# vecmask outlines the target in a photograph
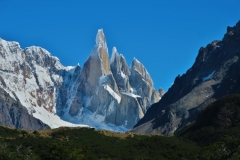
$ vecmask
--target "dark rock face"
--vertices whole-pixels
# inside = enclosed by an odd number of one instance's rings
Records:
[[[240,95],[238,94],[231,94],[211,104],[203,111],[199,114],[194,125],[199,128],[206,126],[212,126],[217,129],[225,129],[233,127],[239,127],[240,125]]]
[[[203,109],[209,104],[226,95],[240,91],[240,59],[239,61],[240,53],[240,21],[233,27],[228,27],[227,32],[222,40],[223,41],[214,41],[205,47],[201,47],[195,62],[191,68],[184,74],[182,76],[178,75],[175,80],[173,85],[157,104],[152,105],[142,120],[140,120],[133,130],[133,131],[141,133],[161,133],[167,135],[171,134],[177,129],[181,128],[187,124],[195,121],[198,114]]]
[[[23,106],[22,106],[20,102],[15,100],[6,92],[2,89],[0,87],[0,125],[3,125],[15,128],[23,128],[29,130],[33,130],[50,129],[50,127],[45,124],[41,121],[35,118],[31,115],[28,113],[27,109]]]
[[[232,94],[225,96],[207,106],[197,117],[196,122],[183,128],[173,134],[176,136],[186,140],[195,142],[198,146],[207,146],[216,142],[231,143],[239,144],[235,142],[240,140],[239,139],[238,135],[240,131],[240,94]],[[230,151],[233,148],[239,149],[236,147],[231,147],[235,145],[229,145],[231,149],[225,149]],[[226,157],[221,157],[220,159],[229,159]],[[225,138],[229,136],[231,137],[231,139]],[[233,153],[228,152],[230,156]]]

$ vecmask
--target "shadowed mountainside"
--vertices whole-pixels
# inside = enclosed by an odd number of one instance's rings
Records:
[[[232,93],[240,93],[240,21],[233,27],[228,27],[226,33],[221,41],[214,41],[205,47],[201,47],[195,62],[191,68],[184,74],[182,76],[178,75],[175,80],[173,85],[158,103],[152,105],[148,110],[144,117],[135,125],[134,132],[141,133],[160,133],[166,135],[172,134],[175,130],[179,129],[196,120],[198,114],[209,104],[221,98],[222,97]]]
[[[34,130],[49,129],[50,127],[45,124],[41,121],[35,118],[31,115],[30,115],[25,107],[21,105],[21,104],[17,99],[17,101],[12,98],[7,92],[0,88],[0,125],[5,125],[10,127],[19,128],[23,128],[29,130]]]

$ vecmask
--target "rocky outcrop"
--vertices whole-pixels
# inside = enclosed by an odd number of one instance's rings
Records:
[[[50,127],[45,124],[40,120],[35,118],[31,115],[28,112],[24,106],[22,106],[20,102],[16,100],[13,99],[7,92],[0,88],[0,125],[9,126],[9,127],[18,128],[23,128],[29,130],[34,130],[49,129]]]
[[[140,120],[133,130],[133,131],[141,133],[161,133],[167,135],[171,134],[177,129],[181,128],[186,125],[195,121],[198,114],[202,110],[209,104],[225,95],[240,91],[239,87],[240,77],[240,64],[239,60],[240,54],[240,21],[233,27],[228,27],[227,32],[222,40],[223,41],[214,41],[205,47],[201,47],[195,62],[191,68],[184,74],[182,76],[178,75],[175,80],[173,85],[157,104],[150,107],[143,119]]]

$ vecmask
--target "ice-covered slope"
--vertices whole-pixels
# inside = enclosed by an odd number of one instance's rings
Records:
[[[68,126],[73,124],[62,120],[56,113],[56,102],[58,94],[58,88],[62,86],[63,82],[66,81],[71,85],[71,80],[67,80],[72,74],[71,70],[75,69],[71,67],[66,67],[62,66],[57,58],[50,55],[50,53],[44,49],[40,47],[33,46],[22,50],[17,42],[8,42],[0,38],[0,87],[6,91],[14,100],[19,100],[22,105],[27,109],[29,114],[33,115],[35,118],[39,119],[46,124],[53,128],[61,126]],[[65,76],[60,75],[65,73]],[[70,91],[66,93],[69,94]]]
[[[151,104],[157,102],[160,98],[159,92],[155,90],[150,76],[142,64],[135,59],[132,64],[131,69],[128,68],[125,58],[117,53],[116,47],[113,50],[111,61],[109,60],[108,51],[106,40],[102,29],[99,29],[96,38],[96,44],[82,68],[78,65],[73,67],[64,67],[60,62],[58,58],[53,56],[46,50],[40,47],[32,46],[23,50],[17,42],[10,42],[0,39],[0,87],[6,91],[15,101],[19,100],[24,107],[28,110],[28,113],[53,128],[61,126],[89,126],[101,129],[105,129],[119,131],[125,131],[132,128],[143,116],[146,112],[147,107]]]

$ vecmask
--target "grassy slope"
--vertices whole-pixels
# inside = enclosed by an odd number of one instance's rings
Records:
[[[119,134],[102,131],[94,131],[93,129],[83,128],[64,128],[50,131],[28,132],[21,130],[9,129],[4,127],[0,127],[1,138],[0,141],[0,159],[27,159],[27,155],[34,159],[109,159],[178,159],[185,158],[189,159],[197,154],[198,147],[191,144],[188,144],[178,140],[174,137],[165,137],[157,135],[152,136],[144,135],[134,135],[130,133],[126,134]]]

